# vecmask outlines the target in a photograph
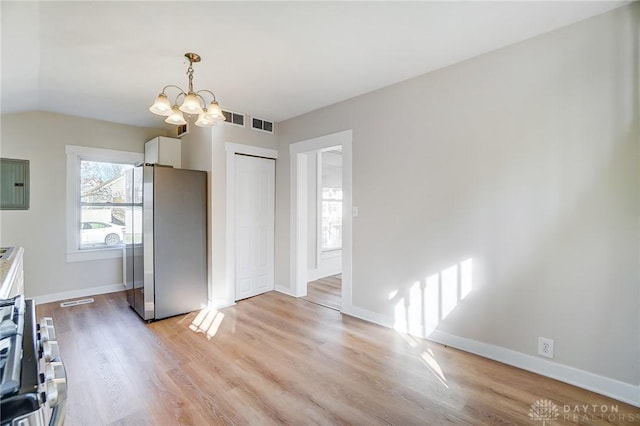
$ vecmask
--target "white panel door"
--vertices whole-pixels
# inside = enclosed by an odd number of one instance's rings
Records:
[[[236,282],[235,301],[260,294],[274,289],[274,234],[275,160],[241,155],[235,155],[235,217],[236,253],[235,278]]]

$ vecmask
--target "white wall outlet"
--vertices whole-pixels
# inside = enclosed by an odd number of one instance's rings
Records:
[[[538,355],[553,359],[554,355],[554,340],[542,337],[538,337]]]

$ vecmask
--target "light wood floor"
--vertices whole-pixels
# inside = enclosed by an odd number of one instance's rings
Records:
[[[307,284],[307,296],[303,297],[303,299],[335,310],[341,310],[341,297],[342,281],[341,274],[339,274],[312,281]]]
[[[123,292],[95,296],[95,303],[62,309],[57,302],[38,306],[37,315],[53,316],[69,380],[69,400],[66,426],[81,425],[211,425],[216,424],[267,425],[272,424],[435,425],[544,424],[529,418],[531,404],[540,399],[549,399],[560,407],[579,404],[617,406],[618,412],[610,424],[640,424],[640,410],[584,390],[443,346],[401,335],[394,331],[346,316],[336,311],[274,292],[241,301],[237,305],[211,313],[207,319],[194,313],[146,324],[128,307]],[[564,421],[561,407],[559,420],[545,424],[609,424],[597,417],[581,417]]]

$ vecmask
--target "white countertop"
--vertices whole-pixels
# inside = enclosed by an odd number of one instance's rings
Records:
[[[22,247],[15,247],[9,258],[5,259],[0,259],[0,299],[8,298],[10,294],[12,284],[18,272],[19,265],[21,262],[24,251]]]

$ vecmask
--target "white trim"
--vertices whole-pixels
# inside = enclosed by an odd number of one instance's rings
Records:
[[[114,284],[77,290],[63,292],[45,295],[34,297],[37,305],[47,303],[71,299],[116,292],[125,290],[125,286],[122,282],[118,284]]]
[[[123,258],[123,250],[122,246],[117,248],[108,248],[97,250],[77,250],[74,252],[68,252],[66,255],[66,259],[67,263],[79,262],[86,261],[119,258]]]
[[[307,271],[307,178],[306,173],[308,157],[307,153],[337,146],[342,146],[343,158],[343,212],[352,212],[352,129],[295,143],[289,145],[290,155],[290,254],[290,290],[298,297],[306,295]],[[352,215],[343,215],[342,306],[351,306],[352,274]]]
[[[219,299],[215,302],[215,306],[229,306],[235,304],[235,201],[235,155],[239,154],[252,155],[266,158],[277,159],[278,155],[277,150],[236,143],[225,142],[226,160],[226,286],[226,297]]]
[[[387,315],[381,314],[363,309],[352,305],[343,303],[341,311],[344,314],[351,316],[388,328],[393,328],[393,319]]]
[[[493,345],[457,336],[435,329],[426,339],[456,348],[506,364],[548,377],[585,389],[610,397],[635,406],[640,407],[640,386],[636,386],[589,372],[541,358]]]
[[[633,385],[538,357],[522,353],[501,347],[450,334],[436,329],[425,334],[416,336],[474,354],[547,377],[567,383],[635,406],[640,408],[640,386]],[[346,306],[342,305],[342,313],[392,329],[394,322],[392,316],[377,313],[353,306]],[[419,329],[417,326],[412,329]]]
[[[70,145],[66,145],[65,150],[67,158],[66,166],[67,170],[66,177],[66,262],[73,262],[98,260],[122,257],[122,247],[93,250],[79,250],[79,232],[80,213],[78,205],[79,183],[79,163],[81,159],[100,161],[135,164],[144,161],[144,153]]]
[[[306,280],[311,281],[317,280],[320,274],[322,247],[322,168],[322,151],[316,152],[316,204],[316,212],[315,243],[316,249],[315,264],[315,268],[314,275],[310,273]]]
[[[309,159],[307,153],[298,153],[290,157],[295,163],[296,167],[291,169],[291,182],[296,184],[296,188],[291,187],[291,220],[290,224],[291,228],[291,251],[292,273],[293,293],[299,297],[303,297],[307,295],[307,285],[309,278],[307,274],[308,254],[308,211],[307,207],[308,199],[308,183],[307,179],[308,171],[308,163]]]
[[[209,301],[208,306],[209,309],[215,310],[224,308],[229,307],[235,305],[235,302],[230,302],[226,300],[211,300],[213,301]]]
[[[296,295],[292,292],[290,288],[285,286],[280,285],[276,285],[275,287],[275,291],[278,292],[279,292],[292,297],[296,297]]]
[[[278,158],[278,151],[273,149],[259,147],[251,145],[240,144],[236,143],[226,142],[225,147],[227,154],[232,153],[233,155],[238,154],[254,155],[267,158],[276,159]]]

